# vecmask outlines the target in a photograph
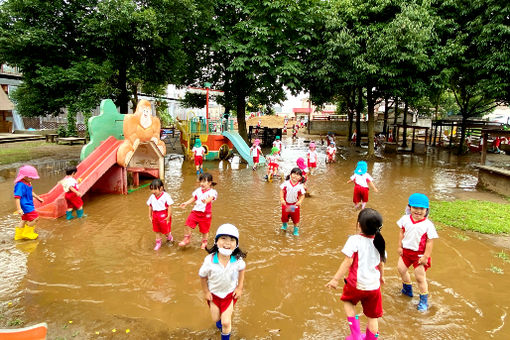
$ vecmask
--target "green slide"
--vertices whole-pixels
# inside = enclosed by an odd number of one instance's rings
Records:
[[[238,152],[244,160],[246,160],[249,165],[249,166],[253,166],[253,161],[252,156],[250,153],[250,148],[239,134],[235,132],[226,132],[226,131],[221,134],[230,140]],[[262,156],[260,156],[259,161],[260,164],[265,164],[265,158]]]

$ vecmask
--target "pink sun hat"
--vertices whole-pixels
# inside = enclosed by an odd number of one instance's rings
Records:
[[[253,144],[255,145],[259,145],[260,143],[260,139],[255,139]]]
[[[306,168],[306,167],[304,159],[301,157],[296,160],[296,163],[301,170],[307,169]]]
[[[15,183],[21,181],[24,177],[28,177],[34,179],[38,179],[40,178],[36,169],[32,166],[28,165],[25,165],[20,168],[17,176],[14,182]]]
[[[309,148],[311,149],[315,149],[316,147],[315,143],[314,142],[310,142],[309,144]]]

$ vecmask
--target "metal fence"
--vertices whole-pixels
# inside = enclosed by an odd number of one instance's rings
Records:
[[[30,117],[23,117],[23,121],[25,129],[46,130],[57,130],[61,126],[67,127],[67,121],[61,118],[56,118]],[[79,137],[86,137],[86,125],[82,123],[77,123],[76,127]]]

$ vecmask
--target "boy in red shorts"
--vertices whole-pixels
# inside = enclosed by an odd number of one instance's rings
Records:
[[[77,171],[77,167],[71,167],[66,170],[66,177],[60,182],[62,186],[65,193],[65,197],[67,205],[66,215],[66,219],[70,220],[74,218],[72,213],[75,209],[78,218],[82,218],[84,216],[82,194],[78,189],[78,182],[75,178]]]

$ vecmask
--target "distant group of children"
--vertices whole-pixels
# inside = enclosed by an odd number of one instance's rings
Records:
[[[381,291],[380,287],[384,282],[384,263],[387,257],[385,241],[381,233],[383,222],[382,216],[375,209],[365,208],[368,198],[369,185],[377,192],[373,179],[367,171],[367,163],[361,160],[347,183],[355,183],[353,197],[354,207],[360,210],[357,220],[359,234],[349,237],[342,250],[345,257],[336,273],[325,286],[336,289],[344,281],[343,291],[341,296],[351,333],[346,339],[378,339],[378,320],[383,314]],[[192,210],[185,222],[184,236],[178,245],[182,247],[189,245],[193,229],[198,226],[202,239],[200,248],[209,252],[199,270],[202,288],[213,320],[221,333],[221,339],[230,339],[232,315],[235,304],[243,292],[246,253],[239,248],[239,231],[233,224],[223,224],[216,230],[213,247],[207,248],[212,216],[212,203],[218,197],[212,175],[203,171],[197,161],[201,154],[200,145],[195,144],[194,149],[199,185],[188,200],[180,204],[181,209],[194,202]],[[413,292],[408,268],[413,265],[420,296],[417,310],[425,312],[428,308],[428,287],[425,272],[430,268],[433,242],[438,236],[433,223],[428,219],[429,201],[425,194],[415,193],[409,197],[406,213],[397,223],[400,230],[398,249],[399,256],[397,268],[403,282],[401,293],[412,298]],[[295,167],[280,186],[281,229],[286,232],[290,219],[294,223],[293,235],[299,236],[300,210],[305,197],[308,169],[313,170],[317,163],[316,145],[312,142],[309,146],[306,165],[303,158],[299,158]],[[33,202],[34,198],[44,202],[33,190],[31,181],[40,177],[34,167],[28,165],[21,167],[15,180],[14,195],[18,212],[21,216],[21,221],[15,232],[15,239],[35,239],[34,225],[38,217]],[[160,250],[163,240],[172,242],[172,206],[174,202],[160,179],[154,179],[150,185],[151,194],[146,203],[149,208],[149,216],[156,239],[154,250]],[[83,217],[83,203],[76,178],[77,168],[70,168],[61,182],[67,203],[66,219],[71,219],[73,210],[77,210],[77,217]],[[368,319],[366,332],[362,335],[355,307],[360,301],[364,312]],[[261,154],[259,142],[255,141],[252,149],[258,158]],[[269,158],[278,156],[282,148],[274,145]]]

